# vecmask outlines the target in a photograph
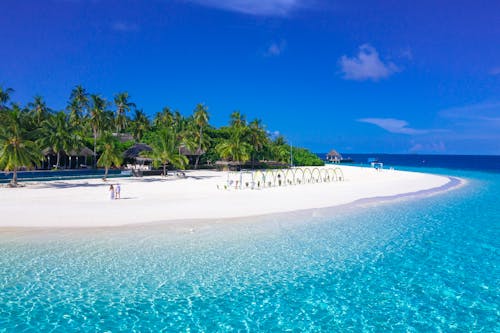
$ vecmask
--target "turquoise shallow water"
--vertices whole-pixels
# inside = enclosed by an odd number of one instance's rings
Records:
[[[0,230],[0,332],[136,331],[143,332],[292,331],[296,332],[367,331],[435,332],[444,331],[500,331],[500,239],[500,174],[443,170],[432,171],[467,178],[467,186],[438,195],[379,204],[368,203],[344,209],[247,220],[183,226],[141,226],[117,229],[25,231]]]

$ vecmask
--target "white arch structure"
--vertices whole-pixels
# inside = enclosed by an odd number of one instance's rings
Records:
[[[248,170],[228,172],[227,182],[223,187],[227,189],[261,189],[273,187],[278,187],[318,183],[327,183],[345,180],[342,170],[339,168],[298,167],[300,168],[280,169],[272,169],[252,171]]]

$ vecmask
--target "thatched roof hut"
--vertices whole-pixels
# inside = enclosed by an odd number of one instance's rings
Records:
[[[87,147],[85,147],[79,150],[73,150],[68,154],[71,156],[80,156],[89,157],[94,155],[93,151]]]
[[[64,150],[60,152],[68,156],[74,156],[72,157],[79,156],[86,157],[93,156],[94,154],[92,150],[86,147],[81,148],[83,149],[77,150],[74,149],[67,153]],[[56,155],[57,153],[51,148],[46,148],[42,150],[42,154],[45,156],[52,155]]]
[[[136,159],[140,157],[140,154],[144,151],[152,151],[152,149],[149,145],[140,143],[138,143],[127,149],[123,154],[124,158],[127,159]]]
[[[331,150],[326,156],[326,160],[332,162],[340,162],[342,159],[342,155],[335,150]]]

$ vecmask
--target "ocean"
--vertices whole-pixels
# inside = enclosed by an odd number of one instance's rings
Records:
[[[256,219],[200,224],[194,231],[180,226],[153,225],[87,230],[23,230],[9,229],[0,231],[0,332],[229,332],[238,331],[261,332],[381,332],[500,331],[500,157],[469,156],[379,155],[370,154],[369,157],[378,157],[387,167],[448,175],[467,179],[467,185],[445,193],[376,204],[367,203],[319,214],[289,214]]]

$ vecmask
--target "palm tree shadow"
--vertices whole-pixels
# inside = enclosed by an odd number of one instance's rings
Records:
[[[54,188],[58,189],[73,188],[87,188],[92,187],[92,188],[109,186],[111,184],[103,183],[99,184],[83,183],[66,183],[56,182],[58,183],[46,182],[48,183],[38,184],[34,185],[38,188]]]

